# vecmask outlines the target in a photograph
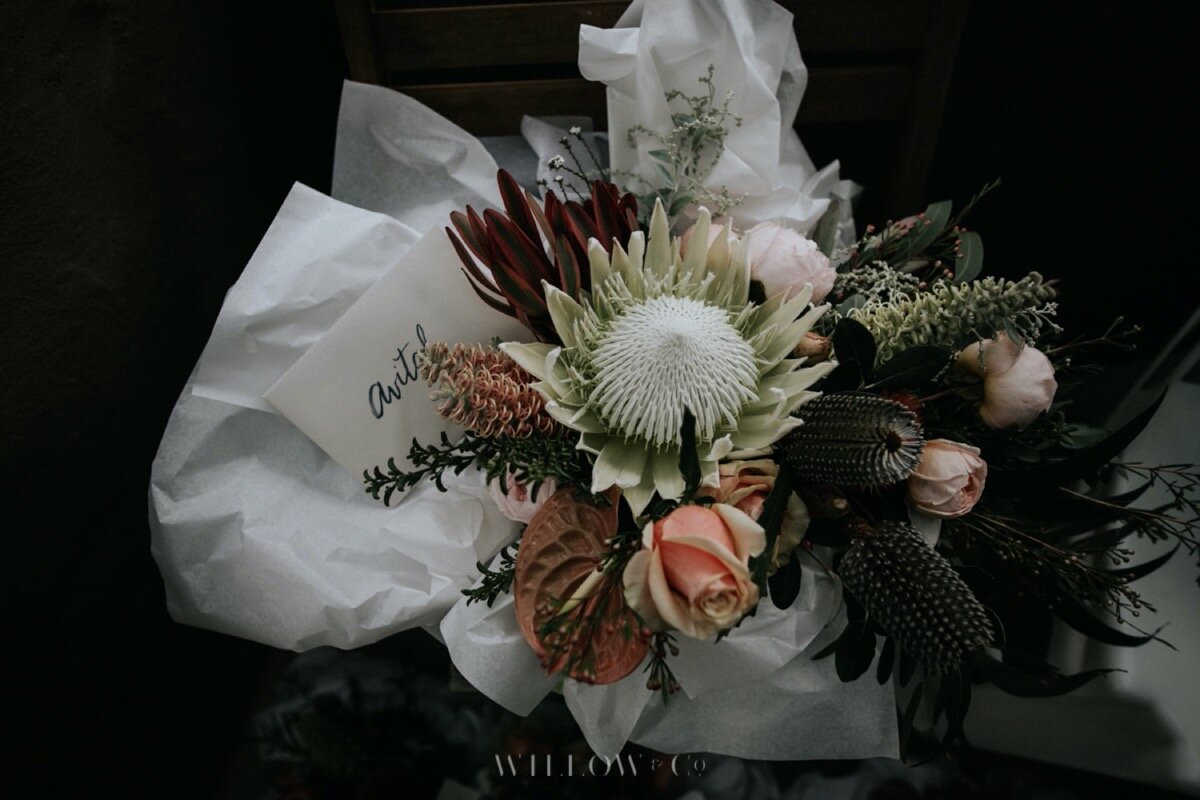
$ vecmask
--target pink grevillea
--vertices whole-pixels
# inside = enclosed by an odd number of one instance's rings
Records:
[[[426,345],[421,364],[421,375],[431,388],[431,397],[443,417],[482,437],[527,438],[536,435],[542,436],[555,435],[561,432],[561,426],[545,413],[543,399],[529,384],[535,379],[508,356],[491,346],[434,343]]]

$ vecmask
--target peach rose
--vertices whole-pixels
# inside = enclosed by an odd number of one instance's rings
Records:
[[[987,463],[980,457],[978,448],[944,439],[936,439],[925,442],[919,463],[908,479],[908,498],[913,507],[921,513],[940,518],[953,518],[962,516],[970,512],[981,496],[987,475]]]
[[[548,478],[538,487],[535,500],[527,486],[518,481],[510,471],[505,477],[507,492],[503,489],[498,478],[492,480],[488,485],[489,493],[503,515],[511,520],[528,524],[547,499],[558,490],[554,479]]]
[[[762,284],[768,297],[784,291],[789,298],[800,292],[807,283],[813,287],[811,302],[819,304],[832,289],[837,274],[828,257],[822,254],[814,241],[795,231],[775,223],[759,223],[747,232],[750,239],[749,256],[752,278]]]
[[[759,592],[749,572],[749,559],[762,553],[765,547],[764,530],[746,514],[733,506],[719,503],[709,508],[697,505],[680,506],[662,519],[647,525],[643,532],[643,548],[630,559],[623,574],[625,597],[631,608],[654,630],[673,628],[690,637],[704,640],[733,625],[758,602]]]
[[[979,408],[982,421],[991,428],[1026,427],[1051,407],[1057,388],[1053,365],[1045,354],[1033,347],[1014,342],[1002,331],[996,338],[968,345],[958,356],[957,366],[982,378],[984,389],[984,399]]]
[[[719,486],[702,488],[698,494],[702,497],[710,497],[721,503],[733,506],[744,512],[753,520],[757,522],[761,516],[765,500],[773,489],[778,472],[778,466],[770,459],[728,461],[719,465]],[[789,499],[775,544],[772,572],[787,561],[794,549],[799,545],[807,531],[810,520],[805,502],[793,493]]]

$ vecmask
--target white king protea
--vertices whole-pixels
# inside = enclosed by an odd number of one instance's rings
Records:
[[[640,513],[656,491],[664,498],[679,499],[686,487],[680,467],[683,422],[687,411],[694,417],[696,445],[704,485],[718,485],[718,461],[734,452],[766,448],[802,422],[791,413],[817,394],[807,389],[835,366],[831,362],[803,368],[804,360],[789,356],[827,307],[806,311],[812,290],[803,291],[788,301],[782,293],[759,305],[749,303],[748,243],[719,234],[708,249],[710,214],[702,208],[685,257],[678,238],[672,239],[661,203],[655,205],[648,242],[640,231],[631,235],[627,249],[615,241],[611,257],[595,239],[590,243],[591,291],[579,302],[555,287],[544,285],[548,308],[562,345],[506,343],[501,348],[540,381],[533,386],[546,398],[546,412],[581,435],[578,447],[595,455],[592,492],[620,486],[635,514]]]

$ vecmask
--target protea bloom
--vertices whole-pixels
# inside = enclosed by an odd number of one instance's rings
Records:
[[[749,303],[748,245],[718,235],[709,248],[693,246],[681,257],[681,241],[670,237],[665,212],[658,202],[652,216],[648,241],[639,230],[631,235],[626,248],[615,240],[610,253],[597,241],[589,242],[590,292],[577,301],[551,285],[544,285],[548,310],[562,345],[506,343],[500,347],[538,380],[533,386],[546,398],[546,413],[580,434],[578,447],[595,455],[592,492],[619,486],[635,513],[641,513],[656,491],[664,498],[679,499],[687,487],[680,466],[684,416],[692,414],[703,485],[719,486],[718,461],[734,452],[765,449],[802,422],[791,413],[818,393],[807,390],[834,367],[829,363],[811,366],[790,355],[827,307],[808,310],[811,288],[788,299],[781,293],[758,305]],[[707,242],[710,217],[702,208],[692,243]]]

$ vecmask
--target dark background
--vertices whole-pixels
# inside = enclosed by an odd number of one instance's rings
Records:
[[[337,103],[345,66],[331,4],[324,2],[186,2],[155,0],[47,0],[3,6],[0,16],[0,520],[6,605],[7,731],[17,734],[5,774],[47,787],[67,780],[96,790],[117,784],[161,797],[212,797],[227,785],[263,683],[284,657],[269,648],[174,624],[166,615],[160,578],[149,553],[146,516],[148,469],[171,407],[202,348],[227,288],[234,282],[294,180],[328,191]],[[1013,275],[1032,269],[1063,277],[1063,322],[1078,331],[1125,313],[1145,326],[1143,353],[1160,348],[1196,305],[1194,130],[1183,122],[1195,106],[1197,5],[1191,2],[1055,3],[975,3],[968,18],[933,173],[930,197],[966,199],[986,180],[1000,176],[1005,184],[973,218],[985,236],[990,270]],[[835,140],[812,145],[818,163],[839,155]],[[855,178],[855,163],[843,158],[843,174]]]

